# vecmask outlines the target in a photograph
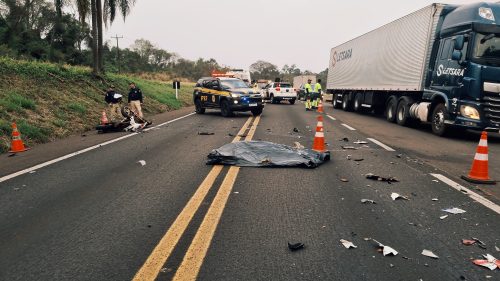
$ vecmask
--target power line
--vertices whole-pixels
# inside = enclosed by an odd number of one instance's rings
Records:
[[[120,73],[120,61],[119,44],[119,39],[122,39],[123,37],[124,36],[120,36],[116,35],[115,37],[111,37],[111,38],[116,39],[117,56],[116,60],[118,68],[118,73]]]

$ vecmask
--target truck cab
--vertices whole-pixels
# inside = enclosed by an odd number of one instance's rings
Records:
[[[434,131],[444,130],[446,126],[451,125],[466,128],[494,131],[498,132],[500,128],[500,24],[500,4],[492,3],[477,3],[457,7],[452,5],[446,8],[450,11],[444,14],[440,29],[439,37],[432,55],[435,63],[430,69],[424,99],[432,100],[432,113],[431,117]]]

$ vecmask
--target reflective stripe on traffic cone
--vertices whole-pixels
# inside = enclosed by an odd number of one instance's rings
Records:
[[[318,106],[317,113],[324,113],[322,101],[320,100],[319,99],[319,104]]]
[[[317,119],[318,121],[315,136],[313,144],[312,150],[319,152],[324,152],[326,151],[325,146],[324,135],[323,122],[323,118],[320,114]]]
[[[488,153],[487,136],[487,132],[483,131],[481,137],[479,144],[477,148],[476,152],[471,169],[468,176],[462,176],[462,178],[468,181],[473,183],[486,184],[494,184],[497,182],[488,177]]]
[[[105,125],[105,124],[109,123],[105,110],[103,110],[101,118],[101,125]]]
[[[21,139],[20,133],[17,128],[17,125],[14,123],[12,123],[12,137],[10,153],[14,153],[23,152],[30,149],[25,147],[23,142]]]

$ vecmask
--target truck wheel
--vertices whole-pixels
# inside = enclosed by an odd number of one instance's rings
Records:
[[[363,111],[362,102],[362,95],[361,93],[357,93],[355,96],[354,105],[354,111],[357,112],[361,112]]]
[[[290,101],[289,99],[289,103],[292,105],[295,104],[296,99],[295,101],[295,99],[291,99]]]
[[[349,96],[350,95],[346,94],[343,96],[342,109],[345,111],[351,111],[351,106],[349,102]]]
[[[253,116],[257,116],[261,114],[262,114],[263,110],[263,108],[259,108],[255,109],[252,109],[251,111],[253,115]]]
[[[337,109],[341,108],[342,104],[338,102],[339,95],[338,94],[334,94],[332,100],[332,102],[333,108]]]
[[[386,120],[390,122],[395,122],[396,116],[397,100],[395,96],[391,96],[387,102],[385,112]]]
[[[444,104],[441,103],[436,105],[433,111],[431,125],[433,133],[439,136],[443,136],[447,133],[447,126],[444,121],[448,119],[448,115],[447,110]]]
[[[221,103],[221,115],[224,117],[228,117],[232,116],[232,111],[230,107],[229,102],[227,100],[223,100]]]
[[[203,108],[202,104],[200,100],[201,99],[196,99],[195,102],[195,110],[197,114],[204,114],[205,112],[205,108]]]
[[[403,97],[399,102],[397,107],[396,114],[396,122],[398,125],[405,126],[409,125],[411,119],[409,113],[410,107],[413,102],[408,98],[407,97]]]

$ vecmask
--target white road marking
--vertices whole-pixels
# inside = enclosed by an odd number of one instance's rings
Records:
[[[99,144],[77,151],[57,158],[34,166],[2,177],[0,179],[0,183],[16,177],[39,169],[50,165],[70,158],[104,146],[120,141],[139,134],[140,133],[133,133],[118,138],[107,141],[103,143]],[[170,123],[180,120],[195,114],[196,113],[191,113],[180,117],[157,125],[143,130],[146,131],[163,126]]]
[[[329,115],[327,115],[327,117],[334,121],[337,119]]]
[[[340,124],[343,126],[352,131],[355,131],[356,129],[348,125],[343,123],[344,124]]]
[[[371,138],[366,138],[369,140],[383,148],[388,151],[395,151],[394,149],[375,139]]]
[[[455,182],[441,174],[435,174],[431,173],[431,175],[435,177],[445,183],[449,185],[449,186],[462,193],[466,192],[467,195],[473,200],[479,203],[492,210],[498,214],[500,214],[500,206],[487,199],[482,196]]]

